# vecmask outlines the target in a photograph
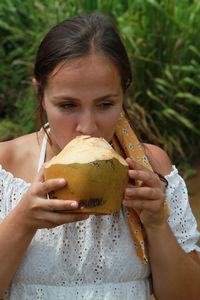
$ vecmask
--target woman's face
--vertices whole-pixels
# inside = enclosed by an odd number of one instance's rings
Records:
[[[44,91],[43,107],[46,111],[51,130],[50,136],[54,144],[63,149],[65,145],[78,135],[90,135],[94,137],[102,137],[109,141],[111,140],[114,133],[116,124],[122,109],[123,97],[123,93],[120,75],[115,65],[109,60],[102,56],[93,54],[87,57],[75,59],[67,63],[63,63],[56,67],[49,77],[49,79]]]

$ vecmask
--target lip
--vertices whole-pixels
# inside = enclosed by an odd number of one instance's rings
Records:
[[[77,134],[76,137],[75,135],[73,139],[79,136],[80,136],[84,135],[96,138],[104,138],[104,139],[106,138],[100,135],[95,134],[89,135],[91,134]]]

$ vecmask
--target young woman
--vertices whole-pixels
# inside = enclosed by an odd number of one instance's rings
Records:
[[[4,299],[115,299],[149,299],[152,288],[156,299],[198,299],[200,291],[200,267],[196,252],[200,250],[196,245],[199,235],[194,217],[189,206],[186,187],[176,168],[171,163],[166,153],[157,146],[146,144],[141,147],[123,115],[125,93],[132,80],[130,64],[127,55],[116,28],[108,18],[99,13],[67,19],[50,30],[42,42],[37,53],[33,82],[40,105],[41,119],[45,111],[49,123],[48,134],[43,122],[43,130],[0,144],[0,220],[0,296]],[[130,183],[124,192],[121,211],[113,215],[101,216],[73,214],[65,211],[75,209],[79,206],[76,201],[56,199],[47,199],[47,193],[62,187],[67,183],[62,178],[45,181],[43,177],[44,163],[60,152],[67,143],[77,136],[86,135],[105,138],[111,144],[117,138],[125,153],[126,148],[120,140],[118,133],[120,129],[119,120],[124,121],[123,133],[125,141],[130,135],[134,146],[127,141],[132,151],[139,146],[140,156],[125,157],[130,168],[129,178],[143,182],[141,187]],[[134,222],[138,219],[142,233],[140,241],[136,247],[133,241],[138,239],[138,230],[134,230]],[[169,217],[165,215],[165,199],[167,200]],[[140,258],[139,252],[147,251],[147,257]],[[132,214],[132,228],[128,222],[130,211]],[[145,167],[149,162],[152,169]]]

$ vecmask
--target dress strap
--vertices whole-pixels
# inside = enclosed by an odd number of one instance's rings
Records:
[[[44,136],[41,149],[39,162],[38,167],[38,173],[43,164],[45,160],[46,153],[46,149],[47,141],[48,137],[46,133],[45,132]],[[50,128],[48,128],[47,131],[48,134],[50,132]]]

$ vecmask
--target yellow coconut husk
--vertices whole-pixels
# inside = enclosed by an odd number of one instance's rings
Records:
[[[66,146],[63,150],[46,165],[45,170],[45,180],[56,178],[64,178],[67,182],[66,186],[51,193],[49,197],[67,200],[75,200],[79,202],[79,207],[72,212],[81,213],[85,212],[91,214],[111,214],[119,211],[121,206],[121,202],[123,198],[124,190],[128,182],[128,165],[124,159],[119,155],[105,139],[101,138],[96,138],[88,136],[78,136],[69,143]]]

